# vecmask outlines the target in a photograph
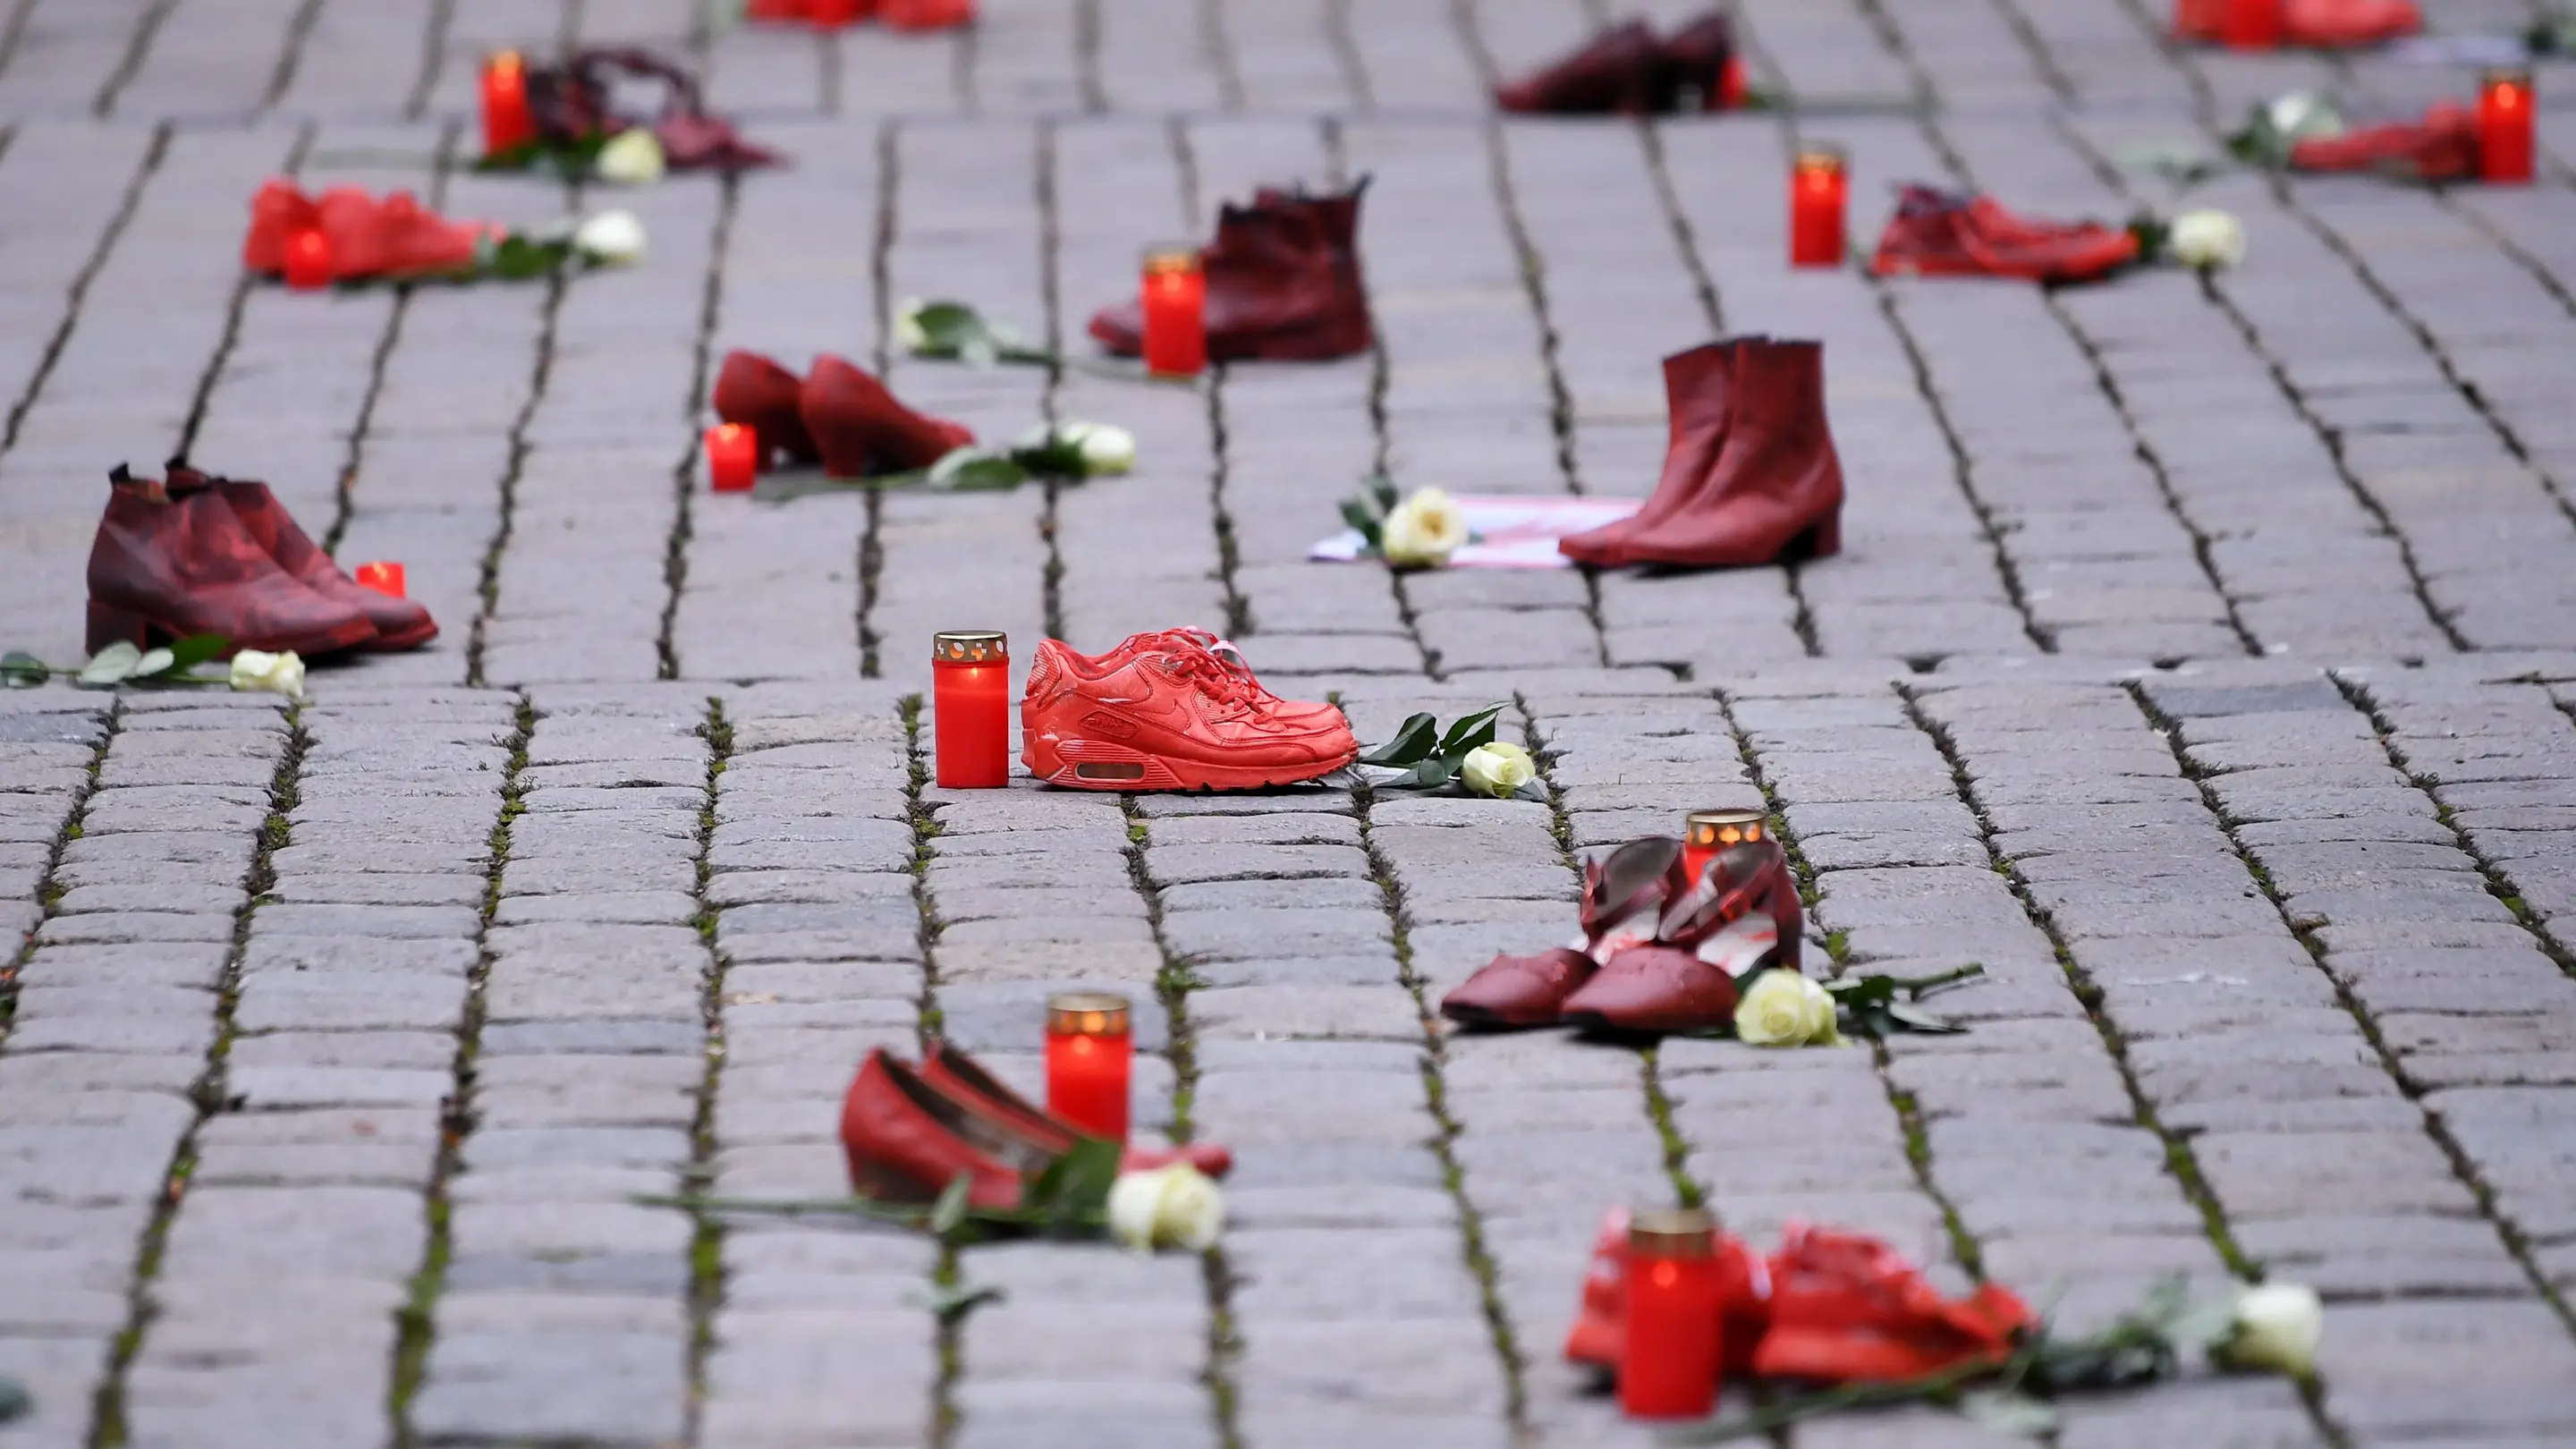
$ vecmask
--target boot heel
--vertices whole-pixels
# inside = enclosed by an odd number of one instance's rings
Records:
[[[1790,557],[1822,558],[1835,556],[1840,552],[1839,511],[1814,525],[1794,541],[1789,552]]]
[[[140,649],[149,647],[153,628],[144,616],[93,600],[87,606],[86,648],[92,656],[114,642],[128,642]]]

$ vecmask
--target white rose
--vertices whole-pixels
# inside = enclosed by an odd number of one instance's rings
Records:
[[[1740,998],[1733,1017],[1738,1039],[1754,1046],[1799,1046],[1808,1043],[1816,1027],[1808,990],[1811,985],[1801,973],[1779,968],[1760,971]]]
[[[1799,973],[1789,973],[1800,983],[1807,1014],[1806,1045],[1839,1046],[1846,1044],[1839,1033],[1839,1008],[1836,999],[1822,984]],[[1767,976],[1785,974],[1777,969],[1763,973]]]
[[[237,652],[231,660],[228,681],[231,689],[240,692],[272,692],[300,700],[304,697],[305,664],[295,652],[270,653],[245,649]]]
[[[925,305],[920,298],[904,298],[893,322],[894,340],[898,349],[906,355],[920,355],[930,347],[930,339],[919,319]]]
[[[2184,265],[2201,269],[2232,267],[2242,260],[2248,248],[2244,231],[2237,219],[2222,210],[2202,209],[2184,213],[2174,219],[2168,235],[2168,247],[2175,259]]]
[[[613,137],[599,151],[593,163],[594,174],[601,180],[617,185],[646,185],[660,180],[666,171],[666,153],[650,128],[635,125]]]
[[[1383,520],[1380,553],[1387,563],[1399,566],[1441,566],[1467,541],[1469,532],[1463,513],[1440,488],[1422,488],[1406,498]]]
[[[595,263],[606,265],[630,265],[643,259],[648,248],[644,226],[631,212],[611,209],[584,219],[574,233],[573,244],[578,251]]]
[[[1122,1173],[1113,1184],[1105,1206],[1112,1237],[1122,1245],[1141,1252],[1164,1246],[1200,1252],[1214,1245],[1222,1229],[1225,1213],[1221,1192],[1212,1181],[1186,1162],[1178,1162],[1150,1171]]]
[[[2294,92],[2280,97],[2269,103],[2265,110],[2272,128],[2282,135],[2294,139],[2329,138],[2341,135],[2345,128],[2340,116],[2322,95],[2311,92]]]
[[[1497,741],[1479,747],[1468,754],[1462,764],[1460,774],[1461,783],[1469,792],[1498,799],[1510,798],[1520,787],[1537,777],[1536,763],[1527,750],[1520,745]]]
[[[1086,476],[1124,475],[1132,470],[1137,456],[1137,442],[1129,430],[1113,425],[1083,422],[1068,424],[1061,432],[1061,437],[1080,451]]]
[[[2230,1335],[2211,1351],[2214,1358],[2230,1367],[2304,1376],[2310,1372],[2322,1331],[2322,1303],[2314,1288],[2297,1284],[2269,1284],[2249,1289],[2239,1297]]]

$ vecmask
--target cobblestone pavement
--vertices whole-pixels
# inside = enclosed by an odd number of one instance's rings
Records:
[[[1738,1230],[1836,1220],[2096,1320],[2164,1272],[2313,1281],[2333,1303],[2318,1382],[2202,1381],[2073,1410],[2062,1449],[2576,1443],[2576,610],[2576,106],[2550,113],[2541,186],[2435,195],[2359,181],[2212,184],[2252,233],[2249,262],[2210,283],[2164,271],[2077,293],[1785,272],[1782,118],[1494,125],[1481,88],[1621,11],[1560,0],[991,0],[971,37],[699,33],[688,0],[15,0],[0,7],[0,635],[69,659],[104,467],[170,453],[273,482],[344,558],[398,557],[447,630],[430,651],[317,673],[313,701],[42,690],[0,697],[0,910],[16,991],[0,983],[0,1365],[38,1398],[0,1449],[477,1444],[1428,1449],[1643,1443],[1556,1358],[1600,1209],[1702,1190]],[[1061,338],[1130,285],[1140,242],[1203,232],[1219,198],[1364,173],[1380,354],[1348,365],[1235,369],[1202,394],[893,361],[898,389],[999,436],[1046,416],[1114,419],[1144,439],[1137,475],[1059,491],[750,504],[699,492],[690,447],[710,357],[728,347],[883,358],[891,302],[945,293]],[[2147,0],[1745,0],[1757,81],[1839,109],[1802,125],[1854,148],[1864,238],[1895,178],[1957,176],[2042,212],[2170,204],[2107,160],[2133,141],[2210,134],[2254,98],[2309,85],[2405,107],[2466,83],[2444,67],[2166,52]],[[1202,1261],[1049,1245],[936,1252],[889,1232],[697,1218],[630,1200],[700,1180],[734,1193],[838,1191],[837,1096],[864,1050],[943,1031],[1026,1082],[1048,986],[1123,988],[1146,1006],[1138,1120],[1236,1146],[1235,1226]],[[1367,738],[1408,712],[1508,701],[1507,726],[1548,751],[1548,806],[1328,793],[1177,799],[925,787],[927,636],[970,624],[1093,647],[1181,621],[1222,626],[1285,692],[1336,690]],[[1780,810],[1837,967],[1988,966],[1967,1037],[1780,1055],[1691,1040],[1644,1052],[1447,1034],[1425,1008],[1489,954],[1562,936],[1583,850],[1754,801]],[[245,200],[264,174],[428,188],[450,211],[527,222],[602,199],[457,170],[481,51],[571,38],[668,43],[793,171],[623,195],[652,231],[647,266],[561,285],[306,297],[241,283]],[[1485,491],[1644,493],[1662,453],[1658,357],[1723,330],[1823,336],[1851,502],[1844,557],[1806,568],[1685,576],[1384,574],[1299,561],[1364,472]],[[1906,1415],[1807,1428],[1797,1449],[1989,1443],[1961,1421]],[[924,1295],[947,1272],[1009,1295],[942,1331]],[[2441,28],[2506,29],[2520,0],[2444,0]]]

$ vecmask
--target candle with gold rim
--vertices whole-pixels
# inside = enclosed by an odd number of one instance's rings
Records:
[[[943,788],[999,788],[1007,784],[1009,764],[1009,671],[1006,635],[998,631],[969,630],[938,633],[934,639],[934,766],[936,783]]]
[[[1149,248],[1142,261],[1141,296],[1144,365],[1150,373],[1166,376],[1195,376],[1206,366],[1205,307],[1205,282],[1199,250],[1184,245]]]
[[[2482,74],[2478,110],[2480,177],[2489,183],[2528,184],[2534,177],[2534,148],[2535,99],[2532,72],[2518,67],[2492,69]]]
[[[1082,992],[1053,995],[1048,1000],[1045,1056],[1047,1111],[1086,1133],[1124,1143],[1128,1135],[1133,1051],[1129,1002],[1116,994]]]
[[[1714,1410],[1719,1378],[1721,1289],[1714,1217],[1700,1208],[1638,1211],[1631,1216],[1624,1282],[1624,1347],[1617,1375],[1621,1411],[1632,1418],[1672,1419],[1705,1417]]]
[[[518,52],[505,50],[488,57],[481,76],[482,119],[485,156],[503,155],[538,139],[527,92],[525,63]]]
[[[1841,267],[1846,255],[1847,166],[1845,154],[1839,147],[1819,144],[1802,146],[1793,162],[1790,191],[1791,227],[1790,247],[1792,267]]]
[[[1769,830],[1764,812],[1750,809],[1717,809],[1694,812],[1686,818],[1683,863],[1690,880],[1696,882],[1709,861],[1733,846],[1766,838]]]

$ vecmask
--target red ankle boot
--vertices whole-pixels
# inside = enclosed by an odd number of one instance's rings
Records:
[[[1667,459],[1655,490],[1635,515],[1559,540],[1559,553],[1584,564],[1613,568],[1630,562],[1625,542],[1640,531],[1687,508],[1701,493],[1712,472],[1725,437],[1732,395],[1732,378],[1740,350],[1763,339],[1739,338],[1708,344],[1665,358],[1663,366],[1667,390],[1669,431]]]
[[[819,355],[801,389],[799,411],[828,476],[853,479],[874,472],[901,472],[926,468],[953,449],[974,443],[974,434],[962,425],[916,413],[894,398],[879,380],[840,357]]]
[[[1649,27],[1641,20],[1631,20],[1599,36],[1565,58],[1495,91],[1496,105],[1505,112],[1529,114],[1647,114],[1657,109],[1658,88],[1664,72],[1663,56]]]
[[[1871,266],[1876,275],[1954,275],[2019,278],[2048,283],[2088,281],[2100,278],[2137,259],[2139,243],[2132,232],[2091,222],[2065,224],[2022,218],[1983,196],[1909,184],[1880,241]]]
[[[1738,345],[1732,370],[1729,423],[1708,483],[1681,508],[1631,532],[1621,543],[1626,562],[1682,567],[1740,566],[1771,563],[1792,556],[1826,557],[1839,552],[1839,513],[1844,495],[1843,480],[1826,417],[1820,343],[1749,340]]]
[[[2288,161],[2293,170],[2320,172],[2382,171],[2404,179],[2429,182],[2462,179],[2475,175],[2479,166],[2479,139],[2476,121],[2469,109],[2450,101],[2435,101],[2420,122],[2391,124],[2351,131],[2340,136],[2299,141],[2293,147]]]
[[[288,244],[296,234],[321,227],[320,208],[293,183],[283,178],[273,178],[264,183],[253,199],[251,226],[245,240],[243,258],[246,271],[268,275],[282,274],[285,269]]]
[[[1374,343],[1374,333],[1357,246],[1360,202],[1367,183],[1365,179],[1344,193],[1310,198],[1264,188],[1249,207],[1225,206],[1214,242],[1202,252],[1208,358],[1214,361],[1327,361],[1366,352]],[[1096,313],[1088,330],[1116,356],[1137,356],[1143,349],[1141,306],[1132,300]]]
[[[365,611],[349,603],[322,595],[283,569],[224,499],[207,489],[173,493],[158,480],[134,478],[122,464],[111,472],[112,492],[89,558],[87,644],[91,654],[119,639],[142,647],[199,634],[222,634],[234,649],[289,650],[313,658],[372,642],[378,633]]]
[[[1660,46],[1656,100],[1658,113],[1692,110],[1710,112],[1743,109],[1747,99],[1743,67],[1735,49],[1730,17],[1723,11],[1713,11],[1678,32]]]
[[[801,413],[802,380],[766,356],[736,349],[725,356],[709,400],[719,420],[752,428],[755,435],[759,468],[767,472],[782,456],[789,465],[809,465],[819,456]]]
[[[372,623],[378,635],[365,646],[373,651],[385,652],[417,648],[435,637],[439,628],[421,604],[358,585],[299,527],[265,483],[215,478],[187,466],[184,459],[172,459],[165,469],[165,485],[174,496],[202,488],[210,489],[230,507],[251,535],[282,569],[321,596],[356,609]]]

